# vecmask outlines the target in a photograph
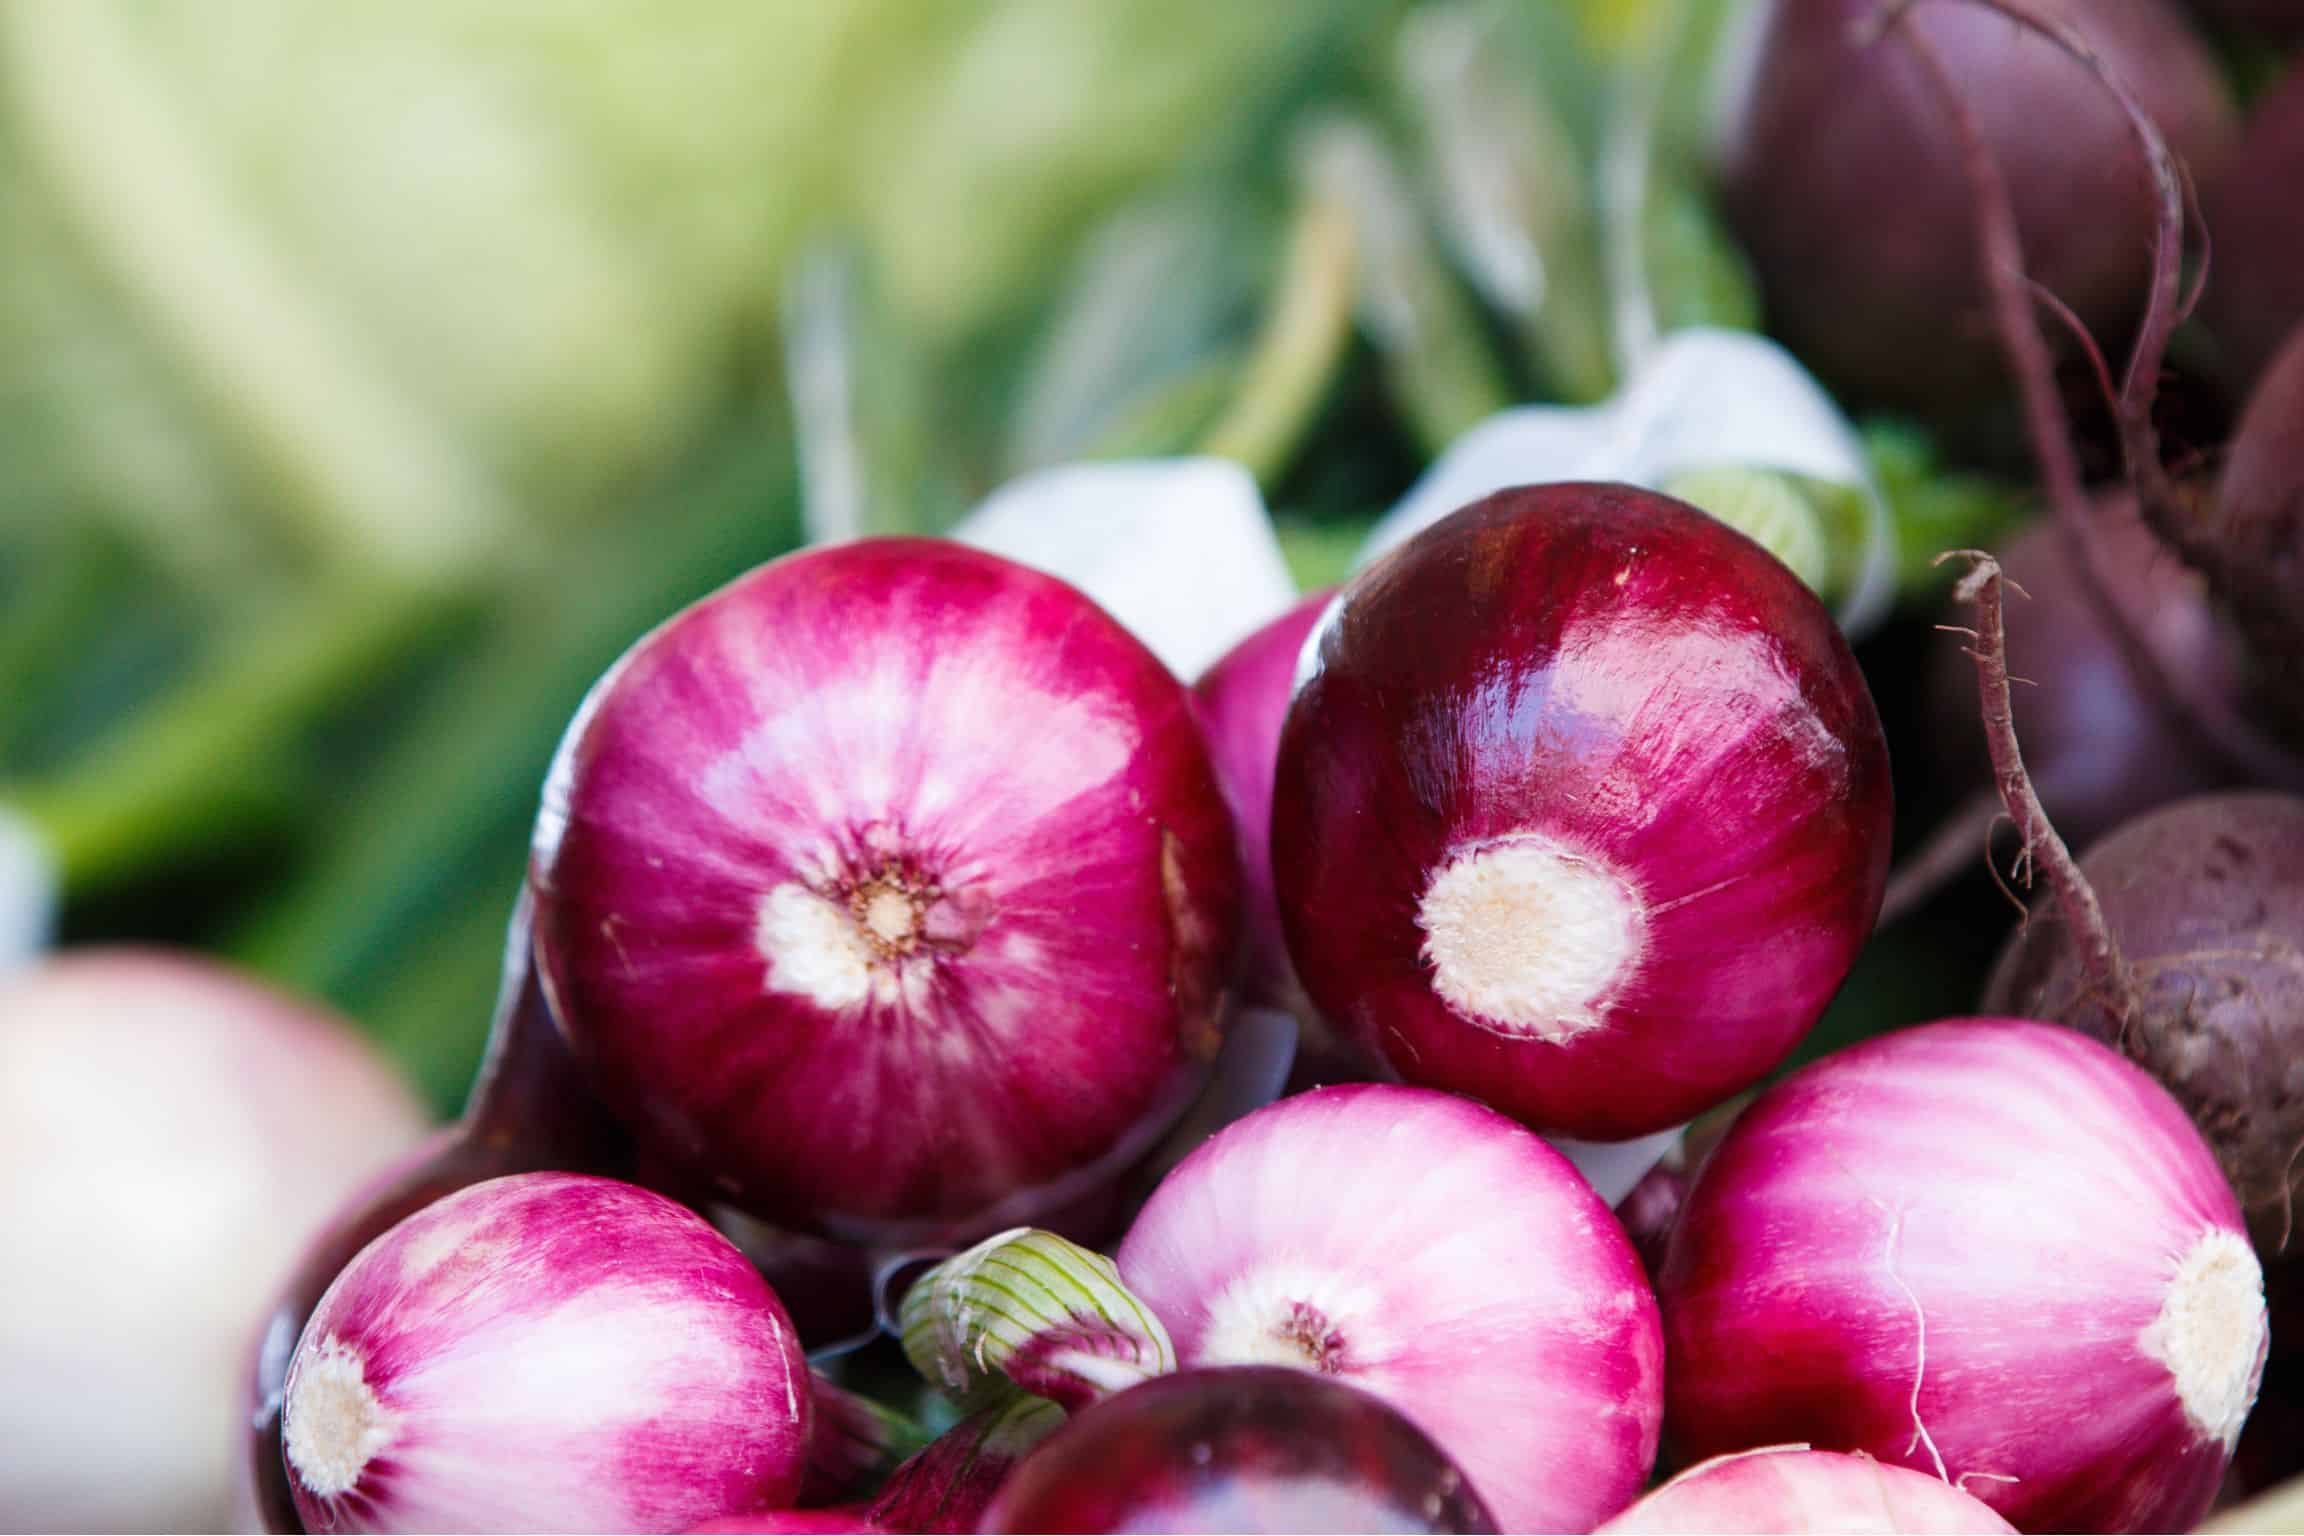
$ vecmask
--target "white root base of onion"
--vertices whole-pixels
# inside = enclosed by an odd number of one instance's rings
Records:
[[[2257,1364],[2267,1345],[2261,1269],[2250,1244],[2237,1233],[2217,1229],[2204,1234],[2180,1260],[2161,1310],[2141,1336],[2141,1348],[2168,1368],[2187,1416],[2203,1432],[2229,1448],[2235,1444],[2252,1404]]]
[[[283,1416],[284,1451],[288,1461],[312,1492],[328,1498],[350,1491],[373,1458],[393,1442],[397,1421],[368,1385],[360,1355],[333,1335],[323,1340],[315,1357],[299,1378],[295,1392],[287,1399]]]
[[[1619,873],[1539,835],[1523,833],[1460,852],[1431,877],[1417,914],[1434,990],[1457,1011],[1501,1036],[1563,1043],[1600,1026],[1610,998],[1639,963],[1645,940],[1645,905]]]

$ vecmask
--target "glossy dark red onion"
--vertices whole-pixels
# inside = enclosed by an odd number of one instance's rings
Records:
[[[1975,260],[1976,222],[1957,132],[1925,67],[1895,35],[1866,41],[1865,25],[1883,9],[1872,0],[1767,0],[1747,72],[1731,87],[1719,153],[1722,203],[1761,283],[1769,328],[1850,403],[1887,406],[1962,425],[2013,394],[1992,334]],[[2052,45],[1979,7],[1931,2],[1913,7],[1901,26],[1922,33],[1960,89],[2007,180],[2030,275],[2073,310],[2108,349],[2143,308],[2152,226],[2149,175],[2122,115],[2092,74]],[[2236,115],[2214,57],[2170,0],[2031,0],[2036,10],[2077,26],[2144,106],[2197,177],[2212,174],[2232,147]]]
[[[630,650],[588,700],[555,765],[532,865],[540,962],[557,1015],[603,1091],[648,1145],[729,1200],[763,1217],[851,1238],[928,1239],[1015,1222],[1083,1193],[1144,1150],[1186,1103],[1218,1048],[1221,994],[1237,940],[1237,863],[1227,816],[1183,688],[1144,646],[1072,587],[997,557],[939,541],[887,538],[807,551],[764,566],[673,618]]]
[[[1499,1528],[1461,1471],[1410,1421],[1369,1393],[1300,1370],[1269,1366],[1196,1370],[1157,1378],[1088,1408],[1013,1472],[986,1516],[989,1532],[1490,1532]]]
[[[796,1334],[774,1295],[737,1250],[690,1210],[628,1183],[582,1175],[535,1172],[492,1180],[442,1198],[395,1226],[354,1258],[316,1306],[289,1370],[283,1412],[285,1455],[297,1509],[310,1530],[682,1530],[706,1520],[789,1503],[801,1486],[813,1401]]]
[[[1403,1079],[1472,1095],[1540,1129],[1593,1140],[1618,1140],[1674,1126],[1758,1080],[1793,1048],[1840,986],[1877,913],[1888,855],[1891,786],[1882,728],[1852,653],[1816,596],[1756,544],[1686,504],[1627,486],[1568,484],[1510,490],[1455,513],[1353,581],[1319,643],[1317,667],[1289,711],[1275,793],[1273,865],[1292,957],[1313,1002]]]
[[[1957,1483],[2023,1530],[2188,1530],[2209,1508],[2254,1395],[2266,1345],[2261,1273],[2216,1160],[2176,1101],[2142,1070],[2075,1030],[2029,1020],[1967,1019],[1926,1024],[1867,1041],[1809,1066],[1763,1093],[1706,1161],[1677,1224],[1659,1287],[1668,1338],[1668,1434],[1683,1454],[1699,1457],[1787,1441],[1865,1454]]]

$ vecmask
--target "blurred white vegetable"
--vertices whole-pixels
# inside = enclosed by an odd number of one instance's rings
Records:
[[[344,1023],[202,960],[155,951],[83,951],[57,957],[0,985],[0,1528],[23,1530],[225,1529],[230,1459],[239,1446],[243,1357],[266,1301],[309,1235],[357,1186],[415,1143],[425,1123],[409,1091]]]

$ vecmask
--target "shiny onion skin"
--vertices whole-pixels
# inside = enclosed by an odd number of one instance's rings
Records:
[[[1771,1533],[1816,1533],[1820,1536],[1895,1536],[1899,1533],[1933,1533],[1937,1536],[1994,1536],[2014,1529],[1988,1506],[1937,1477],[1864,1457],[1788,1445],[1725,1455],[1689,1468],[1598,1529],[1596,1536],[1745,1536],[1767,1536]]]
[[[1939,1021],[1870,1040],[1807,1067],[1760,1096],[1705,1164],[1677,1224],[1660,1284],[1670,1354],[1668,1432],[1685,1455],[1700,1456],[1789,1441],[1869,1454],[1961,1485],[2024,1531],[2188,1530],[2209,1508],[2256,1387],[2266,1348],[2262,1278],[2231,1190],[2181,1107],[2142,1070],[2075,1030],[2021,1019]]]
[[[1218,1133],[1176,1168],[1140,1213],[1117,1254],[1121,1282],[1165,1324],[1184,1368],[1274,1363],[1333,1376],[1397,1407],[1463,1469],[1506,1530],[1584,1530],[1634,1499],[1653,1464],[1662,1409],[1662,1340],[1652,1292],[1637,1256],[1605,1205],[1562,1155],[1512,1121],[1464,1098],[1396,1084],[1357,1084],[1316,1090],[1266,1107]]]
[[[1016,1222],[1079,1195],[1141,1153],[1187,1102],[1220,1044],[1220,1007],[1238,933],[1234,839],[1184,688],[1146,648],[1074,588],[998,557],[937,540],[878,539],[807,551],[756,569],[640,640],[597,687],[572,727],[550,779],[532,863],[539,959],[558,1018],[605,1093],[656,1152],[759,1218],[851,1239],[936,1240]]]
[[[1275,792],[1273,860],[1290,953],[1313,1002],[1402,1079],[1470,1094],[1540,1130],[1595,1141],[1621,1140],[1678,1125],[1761,1078],[1796,1044],[1839,988],[1878,911],[1888,856],[1891,790],[1882,728],[1852,654],[1818,598],[1758,545],[1684,503],[1622,485],[1560,484],[1507,490],[1450,515],[1348,586],[1287,719]]]
[[[1192,1371],[1155,1378],[1088,1408],[1013,1471],[988,1512],[983,1530],[996,1533],[1121,1532],[1303,1533],[1324,1532],[1493,1532],[1499,1528],[1461,1471],[1413,1424],[1374,1395],[1282,1365]]]
[[[1245,994],[1248,1001],[1303,1012],[1302,994],[1291,969],[1275,903],[1270,847],[1274,777],[1279,744],[1302,647],[1334,594],[1324,589],[1241,640],[1193,684],[1193,698],[1219,782],[1233,817],[1242,865]]]
[[[315,1308],[287,1377],[283,1440],[297,1510],[309,1531],[664,1531],[789,1502],[801,1486],[813,1401],[797,1337],[777,1298],[733,1246],[686,1208],[630,1184],[583,1175],[536,1173],[494,1179],[447,1196],[394,1227],[354,1259]]]

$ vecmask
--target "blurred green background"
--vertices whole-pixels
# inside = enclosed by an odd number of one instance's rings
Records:
[[[674,608],[818,531],[936,530],[1018,470],[1093,455],[1216,449],[1244,460],[1264,484],[1301,580],[1334,579],[1367,524],[1458,431],[1515,399],[1597,399],[1614,385],[1609,253],[1640,252],[1660,320],[1753,326],[1751,287],[1706,207],[1694,147],[1725,6],[1712,0],[764,0],[337,0],[0,0],[0,801],[32,820],[63,866],[66,939],[148,938],[211,947],[349,1011],[448,1109],[475,1061],[542,771],[583,689],[630,640]],[[1883,423],[1872,438],[1915,556],[1990,531],[2014,505],[2006,489],[1939,473],[1923,439]],[[1821,1037],[1964,1005],[1972,972],[1886,956]],[[1645,105],[1637,228],[1608,229],[1599,176],[1631,102]],[[1998,933],[1901,935],[1976,959]],[[1909,665],[1910,623],[1877,653]]]

